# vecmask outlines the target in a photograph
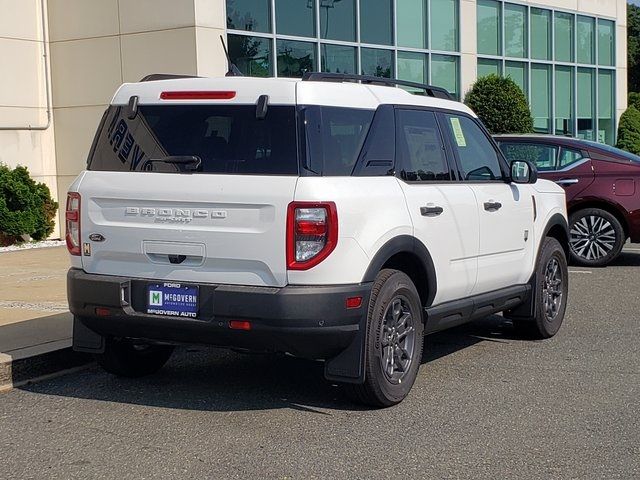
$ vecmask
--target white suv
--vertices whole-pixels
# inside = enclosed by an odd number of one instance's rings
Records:
[[[424,335],[504,310],[517,329],[539,339],[553,336],[561,326],[567,302],[567,224],[564,191],[552,182],[537,179],[535,168],[524,161],[509,166],[475,114],[441,89],[398,81],[350,75],[312,73],[301,80],[241,78],[169,78],[160,75],[120,87],[104,115],[89,154],[87,168],[70,187],[66,210],[67,242],[73,264],[68,274],[68,302],[74,315],[74,349],[97,354],[98,362],[109,372],[133,377],[158,371],[168,359],[176,343],[203,343],[242,350],[280,352],[325,361],[325,378],[345,384],[352,398],[373,406],[387,406],[400,402],[413,386],[421,361]],[[396,84],[423,89],[423,95],[413,95]]]

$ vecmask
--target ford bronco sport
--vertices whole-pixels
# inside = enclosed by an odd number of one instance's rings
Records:
[[[147,375],[163,367],[176,344],[201,343],[243,350],[284,353],[324,361],[325,378],[346,385],[346,391],[356,400],[372,406],[390,406],[404,399],[414,383],[421,361],[424,335],[503,311],[517,330],[537,339],[551,337],[560,329],[567,302],[567,223],[564,191],[551,181],[538,180],[535,167],[523,160],[508,164],[473,112],[438,88],[372,77],[311,73],[302,79],[210,78],[168,78],[157,76],[120,87],[103,117],[89,154],[87,167],[71,185],[66,204],[66,238],[72,264],[68,274],[68,299],[74,318],[73,348],[94,354],[106,371],[125,376]],[[412,94],[396,85],[422,89],[422,95]]]

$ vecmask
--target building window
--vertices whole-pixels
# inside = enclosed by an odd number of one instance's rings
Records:
[[[555,12],[554,19],[554,34],[555,56],[555,61],[568,62],[573,62],[574,28],[574,15],[561,12]]]
[[[298,0],[278,0],[275,4],[277,23],[277,33],[280,34],[293,36],[316,37],[315,6],[315,2],[302,1]]]
[[[358,73],[387,77],[398,75],[400,78],[447,88],[455,97],[459,95],[460,76],[459,69],[459,5],[461,0],[226,0],[228,45],[231,58],[245,75],[300,77],[307,71],[316,70],[337,73]]]
[[[398,46],[422,49],[428,48],[428,23],[427,19],[428,9],[428,4],[427,0],[403,0],[396,3],[397,15],[397,38]],[[400,73],[400,67],[398,69]]]
[[[430,20],[431,42],[430,49],[440,51],[455,52],[459,51],[459,0],[430,0],[430,10],[431,16]]]
[[[273,75],[272,66],[272,52],[271,41],[267,38],[239,35],[228,35],[228,46],[229,54],[235,64],[245,75],[259,77],[267,77]]]
[[[477,38],[478,50],[477,71],[478,77],[493,74],[508,76],[518,84],[529,100],[536,132],[575,136],[613,144],[615,140],[615,21],[550,9],[539,8],[500,0],[477,0]]]
[[[538,60],[549,60],[551,56],[551,11],[535,8],[531,8],[531,57]]]
[[[392,13],[393,7],[391,0],[367,0],[364,2],[360,2],[360,35],[362,43],[386,45],[393,45],[393,17]]]
[[[314,43],[277,39],[277,52],[278,76],[285,77],[300,77],[306,72],[317,71],[316,59],[316,49]]]
[[[271,2],[268,0],[227,0],[227,28],[229,29],[268,33],[271,32],[271,15],[270,8]]]
[[[501,3],[493,0],[478,0],[477,7],[477,30],[478,54],[495,55],[493,56],[502,55],[501,43],[502,45],[501,33],[502,29],[501,18]]]
[[[583,64],[594,64],[595,36],[595,19],[591,17],[578,16],[577,23],[577,62]]]
[[[604,66],[614,66],[615,50],[615,35],[614,31],[615,27],[614,22],[600,19],[598,22],[598,64]]]
[[[319,8],[321,36],[324,39],[347,41],[356,41],[356,4],[355,0],[319,0]]]

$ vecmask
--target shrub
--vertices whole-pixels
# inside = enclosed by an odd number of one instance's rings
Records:
[[[531,133],[533,129],[533,120],[527,100],[523,92],[517,84],[509,77],[501,77],[493,74],[478,79],[466,95],[465,102],[477,114],[489,131],[493,134],[524,133]]]
[[[0,164],[0,235],[4,243],[14,243],[20,240],[20,236],[27,235],[38,241],[44,239],[52,233],[55,225],[54,219],[59,205],[51,197],[49,188],[44,183],[36,183],[30,176],[26,167],[19,166],[12,170],[8,166]]]
[[[618,136],[617,147],[640,156],[640,110],[632,105],[621,115],[618,131]]]

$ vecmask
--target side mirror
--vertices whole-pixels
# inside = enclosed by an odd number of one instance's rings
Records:
[[[536,183],[538,178],[537,169],[533,164],[527,161],[521,160],[516,160],[511,163],[511,180],[513,183],[524,184],[531,184]]]

